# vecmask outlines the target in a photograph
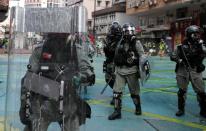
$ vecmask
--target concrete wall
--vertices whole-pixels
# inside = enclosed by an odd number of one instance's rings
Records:
[[[84,0],[83,3],[83,7],[84,5],[87,9],[88,15],[88,19],[92,19],[92,13],[94,10],[94,0]]]

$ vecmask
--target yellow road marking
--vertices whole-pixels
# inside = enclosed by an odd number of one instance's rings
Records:
[[[201,125],[199,124],[186,121],[174,118],[161,115],[147,112],[143,112],[143,115],[148,117],[157,118],[157,119],[166,121],[175,123],[190,127],[201,129],[206,131],[206,127],[205,125]],[[113,108],[114,107],[108,104],[104,103],[104,101],[92,100],[91,100],[87,102],[89,102],[89,104],[100,105],[107,107]],[[122,109],[123,111],[132,112],[133,114],[134,111],[128,108],[124,108]]]
[[[0,131],[4,131],[4,119],[2,118],[0,118],[0,122],[1,120],[0,125]],[[11,127],[7,128],[10,130],[8,131],[21,131],[17,128]]]

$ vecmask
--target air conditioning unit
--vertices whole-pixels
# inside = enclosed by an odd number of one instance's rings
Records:
[[[137,8],[140,6],[140,1],[136,2],[134,7]]]
[[[151,0],[148,1],[150,7],[151,6],[153,5],[153,1]]]
[[[157,0],[153,0],[154,5],[158,4],[157,3]]]

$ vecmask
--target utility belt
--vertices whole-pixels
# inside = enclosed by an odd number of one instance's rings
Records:
[[[185,67],[185,65],[188,70],[190,68],[198,73],[200,73],[204,71],[205,69],[205,65],[203,64],[195,65],[191,64],[190,66],[183,63],[179,64],[177,64],[176,67],[175,71],[176,73],[179,67],[180,66],[181,66]]]
[[[124,66],[129,67],[135,66],[139,66],[139,60],[137,59],[133,59],[133,61],[132,62],[128,62],[128,60],[125,60],[121,63],[115,63],[116,66],[120,67]]]

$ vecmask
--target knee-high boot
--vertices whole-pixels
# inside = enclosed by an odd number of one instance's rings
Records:
[[[113,78],[110,82],[108,81],[106,82],[109,82],[109,85],[113,90],[114,82]],[[114,96],[110,102],[111,105],[114,105]]]
[[[206,118],[206,94],[204,93],[198,93],[197,95],[197,99],[199,103],[200,109],[200,115]]]
[[[136,110],[135,108],[135,114],[137,115],[141,115],[142,114],[141,107],[140,96],[138,95],[131,95],[131,97],[133,101],[133,102],[135,105]]]
[[[110,120],[120,119],[121,117],[121,99],[122,93],[120,93],[114,92],[113,96],[114,94],[113,98],[114,96],[114,112],[107,118]]]
[[[176,116],[180,116],[184,115],[185,111],[185,105],[186,95],[186,91],[185,91],[181,89],[180,88],[177,94],[178,96],[178,111],[176,112]]]

